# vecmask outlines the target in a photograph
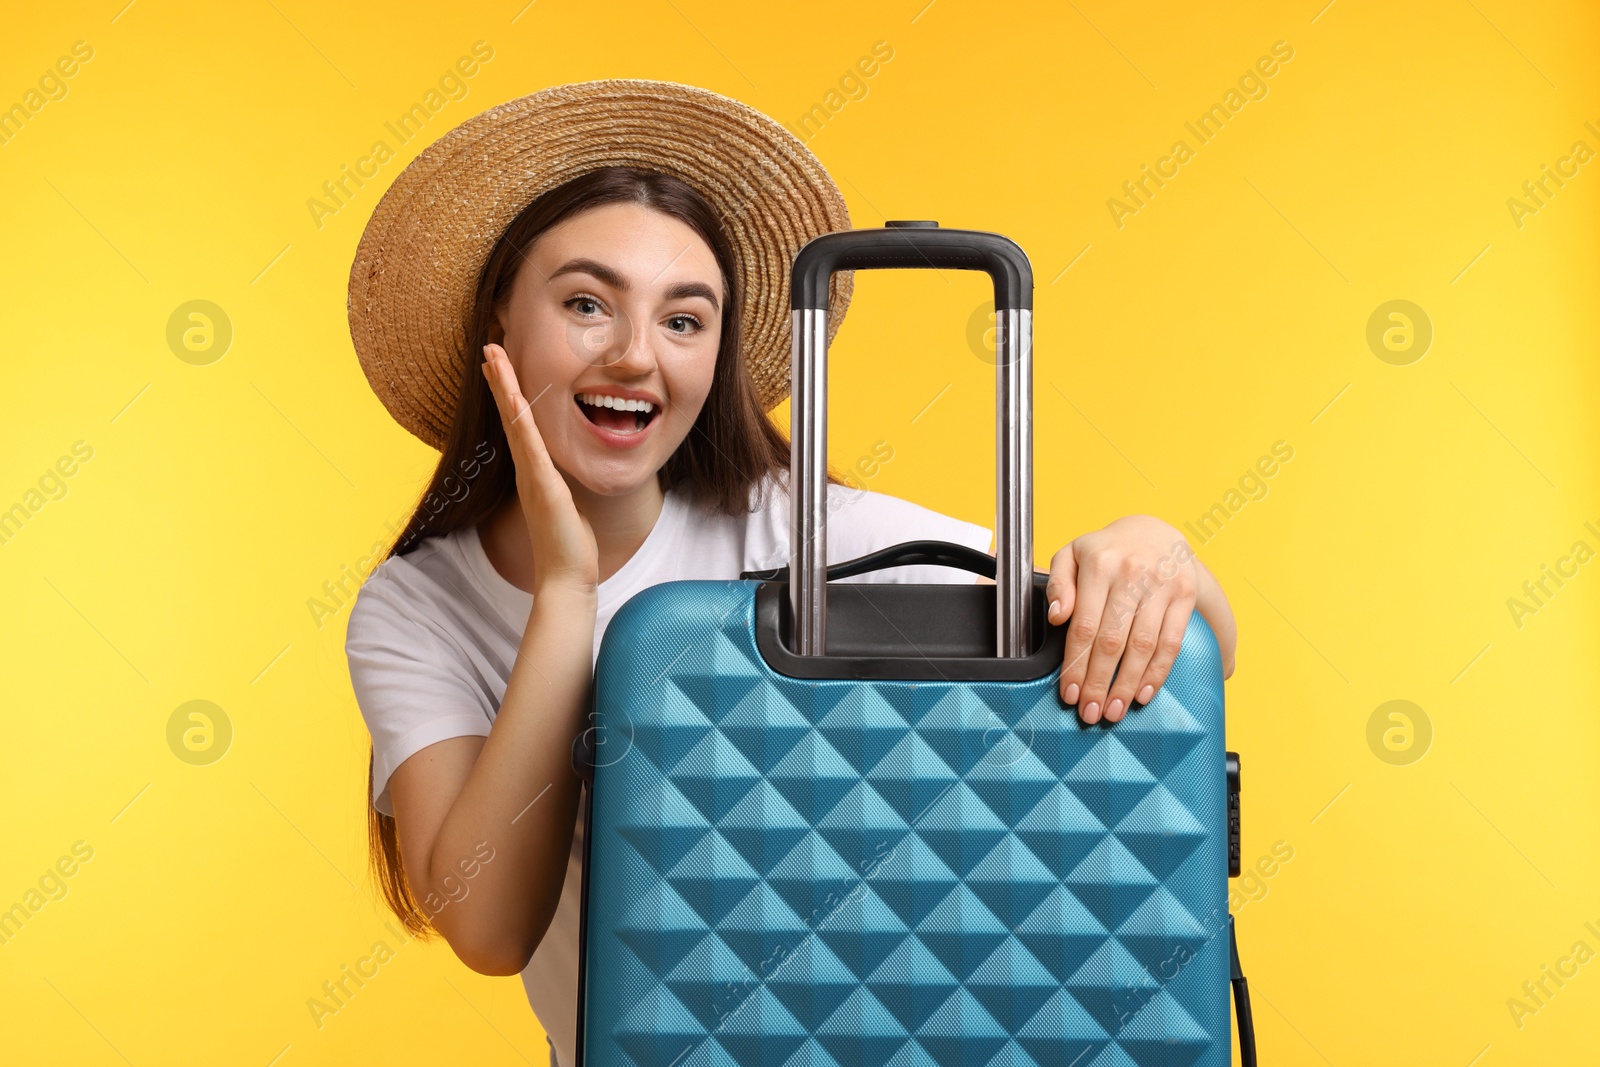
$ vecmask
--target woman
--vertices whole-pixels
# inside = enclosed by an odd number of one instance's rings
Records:
[[[616,80],[548,89],[473,118],[422,153],[387,192],[365,234],[351,274],[351,331],[369,379],[396,419],[443,453],[429,491],[386,561],[363,583],[345,641],[354,690],[374,743],[370,777],[372,862],[390,908],[419,936],[437,929],[467,966],[490,975],[522,974],[531,1004],[550,1036],[553,1064],[573,1062],[582,840],[570,743],[581,730],[598,642],[615,609],[643,587],[675,578],[726,578],[787,560],[787,444],[765,413],[786,395],[789,347],[787,265],[810,237],[851,225],[837,189],[811,154],[775,122],[732,100],[674,83]],[[1136,515],[1078,538],[1055,553],[1048,590],[1050,622],[1073,620],[1060,682],[1063,701],[1088,722],[1118,720],[1162,685],[1191,611],[1198,607],[1217,634],[1230,674],[1236,635],[1226,597],[1172,526]],[[828,556],[836,561],[909,539],[933,538],[990,549],[990,530],[883,494],[851,490],[831,477]],[[870,576],[876,581],[971,581],[970,574],[934,567],[904,567]],[[836,275],[831,292],[830,339],[849,301],[851,277]]]

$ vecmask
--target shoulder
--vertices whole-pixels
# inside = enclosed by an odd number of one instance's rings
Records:
[[[987,552],[993,539],[990,527],[960,519],[895,495],[841,484],[829,483],[826,521],[829,562],[838,562],[899,543],[918,540],[946,540]],[[753,492],[747,543],[758,542],[767,548],[767,557],[751,564],[755,567],[777,566],[787,562],[792,514],[787,471],[768,478]]]
[[[839,558],[846,559],[898,543],[920,540],[942,540],[987,552],[992,540],[992,531],[985,525],[961,519],[904,498],[887,493],[844,485],[829,485],[829,541],[839,540],[841,551]]]
[[[438,621],[453,614],[449,609],[451,600],[459,596],[455,591],[459,584],[447,541],[454,534],[427,538],[409,553],[386,558],[366,576],[351,607],[346,636],[346,647],[360,640],[420,639],[424,634],[439,634]]]

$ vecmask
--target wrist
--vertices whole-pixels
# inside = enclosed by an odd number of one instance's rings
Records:
[[[1196,558],[1197,591],[1195,609],[1209,624],[1218,640],[1223,663],[1223,678],[1229,678],[1234,670],[1237,635],[1236,624],[1230,603],[1220,583],[1210,571]]]
[[[556,577],[553,576],[536,582],[533,592],[534,601],[536,605],[540,602],[560,602],[566,605],[576,607],[585,603],[594,604],[598,598],[598,590],[595,584],[580,579]]]

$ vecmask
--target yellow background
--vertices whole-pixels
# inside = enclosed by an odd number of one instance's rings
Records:
[[[1600,927],[1595,668],[1600,565],[1588,563],[1519,627],[1506,603],[1581,540],[1599,549],[1595,419],[1600,162],[1590,162],[1519,228],[1506,203],[1581,140],[1600,151],[1600,18],[1588,4],[1300,2],[1213,5],[825,3],[767,12],[732,2],[325,5],[289,0],[231,5],[112,0],[9,12],[0,42],[0,107],[19,100],[78,39],[95,54],[0,152],[6,254],[0,257],[5,374],[0,509],[19,502],[78,440],[94,453],[0,550],[6,657],[0,908],[19,901],[78,840],[94,855],[0,952],[1,1058],[10,1063],[155,1064],[546,1063],[547,1047],[517,979],[473,975],[441,943],[398,945],[364,875],[367,737],[348,685],[342,611],[318,628],[307,605],[405,517],[436,457],[392,422],[366,385],[346,333],[345,283],[355,244],[381,190],[423,144],[485,107],[560,82],[633,75],[694,83],[744,100],[792,126],[881,40],[894,56],[806,142],[838,179],[858,227],[915,217],[1014,237],[1036,269],[1037,556],[1127,512],[1193,522],[1281,439],[1295,454],[1201,551],[1239,614],[1238,672],[1229,685],[1230,746],[1244,753],[1246,862],[1292,847],[1238,917],[1266,1064],[1537,1064],[1593,1062],[1600,962],[1586,964],[1518,1027],[1506,1002]],[[870,486],[986,523],[992,513],[991,370],[963,340],[987,298],[981,275],[858,274],[856,302],[833,353],[833,460],[846,466],[884,440],[895,452]],[[368,186],[318,229],[305,204],[480,39],[495,55]],[[172,310],[195,298],[222,306],[235,332],[226,356],[204,367],[176,359],[164,336]],[[1394,298],[1423,307],[1435,330],[1430,350],[1410,366],[1381,362],[1365,342],[1368,316]],[[234,736],[220,762],[191,767],[167,747],[168,718],[196,698],[222,707]],[[1399,698],[1424,709],[1432,747],[1407,766],[1381,761],[1366,739],[1374,709]],[[1281,39],[1295,54],[1208,145],[1184,131]],[[1196,156],[1119,229],[1106,202],[1182,137]],[[317,1027],[305,1003],[382,939],[399,949],[347,1006]]]

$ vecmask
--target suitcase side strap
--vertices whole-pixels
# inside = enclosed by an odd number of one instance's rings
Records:
[[[1230,978],[1236,1011],[1242,1067],[1257,1067],[1254,1030],[1247,981],[1242,972],[1238,954],[1237,941],[1233,919],[1230,915],[1229,927],[1231,966]]]

